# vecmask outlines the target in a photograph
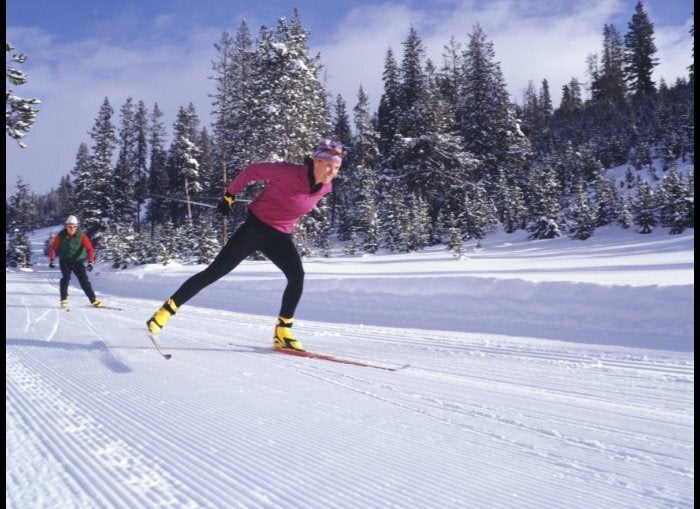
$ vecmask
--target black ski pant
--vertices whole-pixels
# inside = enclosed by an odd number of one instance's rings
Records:
[[[246,258],[259,250],[269,259],[283,272],[287,279],[287,285],[283,294],[280,315],[289,318],[293,317],[303,290],[304,272],[300,257],[294,245],[290,234],[286,234],[267,225],[249,213],[248,219],[230,238],[221,251],[207,268],[186,280],[171,297],[175,305],[179,307],[196,295],[201,290],[227,274],[240,264]]]
[[[84,263],[84,260],[66,261],[59,259],[59,265],[62,275],[60,282],[60,294],[61,300],[67,299],[69,282],[71,278],[71,273],[75,274],[83,291],[90,301],[91,302],[96,301],[96,296],[89,281]]]

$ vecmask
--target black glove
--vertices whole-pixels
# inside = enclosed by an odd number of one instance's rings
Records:
[[[50,268],[54,268],[56,267],[56,263],[55,260],[50,260],[49,265]]]
[[[227,190],[219,203],[218,202],[217,211],[225,216],[228,215],[234,202],[234,197]]]
[[[87,269],[90,273],[93,270],[94,266],[95,265],[91,262],[90,261],[87,265]]]

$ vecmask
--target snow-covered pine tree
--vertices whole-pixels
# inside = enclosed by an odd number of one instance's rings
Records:
[[[353,176],[351,185],[354,196],[351,206],[346,209],[344,213],[345,217],[351,219],[344,221],[353,225],[355,231],[361,238],[361,245],[364,252],[375,253],[380,247],[379,200],[377,193],[378,182],[376,170],[376,165],[379,159],[379,134],[375,129],[371,119],[369,107],[369,97],[361,85],[358,90],[357,103],[353,110],[353,118],[355,129],[355,135],[352,145],[352,150],[349,156],[351,163],[354,167]]]
[[[595,192],[593,199],[595,216],[595,227],[613,224],[619,215],[619,209],[621,205],[620,198],[613,179],[608,179],[601,177],[593,183]]]
[[[572,204],[567,211],[567,215],[569,234],[571,238],[581,240],[586,240],[592,235],[595,229],[595,219],[590,200],[588,191],[584,184],[580,184],[575,191],[575,196]]]
[[[409,251],[409,234],[411,226],[410,217],[407,201],[408,192],[400,186],[394,186],[388,189],[388,195],[384,198],[382,210],[381,230],[383,235],[383,245],[387,247],[390,251],[402,253]]]
[[[144,102],[140,100],[137,106],[134,119],[135,140],[134,144],[133,165],[132,172],[135,186],[134,193],[136,216],[136,227],[137,231],[141,232],[141,224],[144,212],[143,207],[147,197],[148,191],[148,161],[149,157],[148,136],[148,111]]]
[[[633,203],[633,223],[640,227],[639,233],[646,234],[653,232],[652,227],[657,225],[656,214],[656,202],[653,190],[650,184],[645,180],[640,180],[637,185],[637,196]]]
[[[221,176],[216,159],[217,156],[214,141],[207,128],[203,128],[198,134],[195,143],[200,149],[201,153],[198,160],[200,165],[199,171],[202,188],[201,195],[209,197],[220,197],[222,187]],[[199,208],[196,215],[199,216],[206,212],[204,208]]]
[[[515,127],[505,84],[500,65],[495,59],[493,43],[488,41],[482,27],[477,23],[469,37],[469,42],[463,54],[463,73],[459,85],[458,114],[459,128],[467,151],[475,155],[483,164],[483,169],[492,184],[497,180],[499,154],[507,145],[508,137]]]
[[[345,210],[352,205],[355,193],[353,186],[356,179],[352,178],[355,170],[352,158],[346,155],[343,161],[342,168],[333,182],[333,189],[331,195],[327,197],[325,201],[329,202],[330,225],[339,225],[341,231],[343,226],[341,210]],[[351,129],[345,101],[341,95],[337,95],[334,107],[333,138],[341,142],[344,146],[350,148],[352,141],[352,133]]]
[[[162,121],[163,114],[156,103],[149,118],[148,143],[150,149],[148,183],[149,198],[146,217],[151,224],[151,239],[155,236],[156,225],[164,223],[168,216],[168,202],[161,196],[166,196],[169,191],[167,167],[167,154],[165,148],[166,135]]]
[[[489,196],[482,183],[477,183],[472,185],[468,192],[465,195],[463,208],[457,219],[461,225],[463,238],[471,239],[475,239],[478,247],[485,235],[493,230],[498,221],[497,211],[492,199]]]
[[[464,259],[464,250],[462,229],[458,221],[453,214],[450,212],[445,221],[445,227],[447,231],[448,240],[447,241],[447,249],[455,251],[455,257],[458,259]]]
[[[686,185],[682,176],[676,170],[672,170],[659,181],[657,200],[659,208],[659,223],[661,226],[670,227],[670,234],[678,234],[683,232],[688,226],[689,208],[694,196],[688,194]]]
[[[136,216],[135,189],[136,188],[135,175],[133,169],[137,166],[136,158],[137,142],[136,135],[134,106],[132,97],[128,97],[126,101],[120,110],[120,126],[118,134],[118,155],[113,177],[113,191],[112,196],[114,209],[112,216],[112,221],[123,223],[135,222]]]
[[[329,114],[325,98],[325,91],[318,78],[321,67],[320,56],[313,57],[309,56],[308,42],[309,32],[302,27],[297,8],[289,22],[281,17],[274,32],[262,27],[260,34],[250,81],[251,87],[247,91],[246,109],[248,113],[246,120],[250,128],[250,155],[252,160],[283,160],[300,162],[316,144],[321,134],[330,132]]]
[[[531,219],[527,228],[530,233],[530,238],[536,239],[553,238],[560,236],[559,230],[561,187],[554,169],[546,163],[534,166],[530,179],[528,196]]]
[[[89,163],[89,187],[83,190],[81,201],[85,207],[83,211],[84,217],[81,218],[81,226],[94,241],[100,237],[100,233],[105,231],[111,219],[110,215],[114,209],[112,178],[112,159],[117,140],[112,122],[113,110],[107,97],[101,106],[90,134],[93,141],[92,152]]]
[[[6,254],[6,265],[14,267],[31,267],[31,244],[28,235],[34,228],[36,204],[28,184],[24,183],[22,178],[18,177],[16,183],[16,190],[10,197],[8,201],[7,218],[7,227],[9,234],[9,243]]]
[[[624,196],[622,199],[622,203],[621,207],[620,212],[617,219],[618,224],[624,229],[630,228],[633,223],[633,204],[631,198],[628,196]]]
[[[85,217],[85,211],[88,210],[91,198],[92,176],[92,169],[88,146],[84,143],[81,143],[77,152],[75,165],[71,173],[73,179],[72,184],[73,192],[71,201],[66,204],[67,208],[65,209],[66,215],[75,215],[79,217]]]
[[[201,150],[196,143],[199,120],[192,103],[186,108],[180,107],[173,126],[173,140],[170,147],[168,159],[169,189],[169,195],[186,201],[196,196],[202,189],[201,179],[199,175]],[[190,220],[192,219],[192,207],[190,203],[171,201],[171,209],[175,214],[175,221],[180,221],[184,215]]]
[[[29,132],[35,121],[39,110],[34,106],[42,102],[37,98],[26,99],[15,95],[13,87],[22,85],[27,83],[27,77],[26,73],[16,68],[14,64],[22,64],[26,62],[27,56],[22,53],[14,53],[14,47],[8,42],[6,42],[6,131],[7,135],[16,140],[20,147],[25,148],[26,144],[21,141]]]
[[[409,232],[409,248],[411,251],[420,250],[430,245],[430,232],[432,222],[430,218],[428,205],[425,200],[418,196],[412,195],[409,201],[409,213],[411,225]]]
[[[390,47],[385,55],[383,77],[384,91],[379,104],[377,115],[377,128],[379,135],[379,148],[382,153],[387,153],[393,142],[394,136],[397,132],[398,127],[399,105],[399,71],[398,66],[391,48]]]
[[[196,258],[198,264],[208,264],[212,262],[221,249],[221,245],[219,241],[219,236],[212,224],[211,219],[205,215],[201,215],[195,222],[196,245],[194,251]]]

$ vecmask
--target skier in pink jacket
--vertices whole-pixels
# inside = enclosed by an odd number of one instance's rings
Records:
[[[254,252],[260,251],[282,270],[287,279],[273,340],[273,347],[303,351],[303,344],[295,338],[291,331],[295,310],[303,292],[304,272],[300,257],[291,238],[295,223],[301,216],[311,212],[318,202],[332,190],[332,181],[338,174],[345,152],[342,143],[328,139],[322,139],[317,146],[313,158],[307,158],[302,165],[283,162],[254,163],[246,166],[230,184],[218,206],[218,211],[225,215],[229,213],[237,195],[252,181],[266,181],[265,189],[249,204],[247,219],[231,237],[212,263],[203,271],[189,278],[154,314],[146,323],[151,334],[158,334],[171,316],[175,314],[182,305],[204,288],[227,274]]]

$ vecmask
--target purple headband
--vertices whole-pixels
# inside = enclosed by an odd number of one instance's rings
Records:
[[[342,143],[327,138],[319,141],[314,153],[314,158],[331,160],[341,165],[344,155],[344,148]]]

